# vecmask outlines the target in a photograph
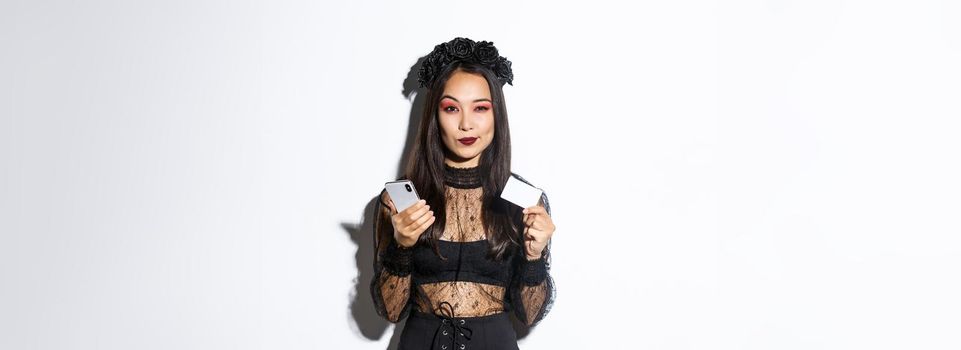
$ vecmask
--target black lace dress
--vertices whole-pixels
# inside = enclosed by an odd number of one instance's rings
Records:
[[[400,349],[517,349],[516,335],[508,317],[512,313],[527,326],[534,326],[548,313],[555,295],[553,280],[549,273],[550,259],[549,244],[538,260],[528,261],[521,246],[512,246],[509,256],[500,262],[487,256],[489,246],[481,219],[484,214],[481,209],[483,189],[478,168],[456,168],[445,165],[446,225],[437,247],[446,260],[442,260],[428,245],[420,243],[410,248],[401,248],[392,238],[392,229],[386,191],[382,192],[375,225],[375,272],[371,287],[372,295],[378,313],[393,323],[409,316],[400,341]],[[378,230],[390,232],[389,241],[378,242]],[[549,215],[550,209],[546,194],[542,194],[542,202]],[[527,181],[512,173],[521,181]]]

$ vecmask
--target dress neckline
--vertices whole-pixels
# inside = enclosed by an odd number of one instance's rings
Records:
[[[470,241],[454,241],[438,239],[438,241],[447,243],[460,244],[475,244],[481,242],[487,242],[487,239],[476,240]]]
[[[483,174],[481,174],[480,166],[464,168],[453,167],[444,162],[444,183],[451,187],[463,189],[470,189],[482,187]]]

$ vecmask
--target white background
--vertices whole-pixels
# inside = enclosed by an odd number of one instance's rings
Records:
[[[396,178],[417,96],[403,92],[415,63],[438,43],[460,36],[491,41],[513,63],[516,85],[505,87],[514,146],[513,170],[548,192],[556,226],[552,273],[558,284],[557,304],[541,325],[520,342],[524,349],[956,349],[961,347],[961,277],[959,126],[961,82],[961,6],[955,1],[686,1],[547,3],[507,1],[468,2],[94,1],[13,1],[0,6],[0,349],[385,349],[395,329],[372,313],[363,270],[369,269],[369,206],[385,181]]]

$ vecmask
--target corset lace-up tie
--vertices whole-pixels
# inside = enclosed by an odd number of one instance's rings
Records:
[[[440,312],[439,317],[443,320],[435,335],[434,349],[447,350],[466,350],[471,338],[473,331],[467,325],[465,319],[454,317],[454,308],[449,302],[443,301],[436,310]],[[450,346],[438,338],[450,336]],[[463,338],[465,342],[458,341],[458,337]],[[437,344],[441,344],[438,348]]]

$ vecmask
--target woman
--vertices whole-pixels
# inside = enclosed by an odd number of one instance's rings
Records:
[[[411,180],[422,200],[399,213],[385,191],[381,192],[375,224],[375,271],[371,291],[378,313],[393,323],[409,316],[400,339],[400,349],[517,349],[516,335],[509,318],[511,311],[526,325],[533,326],[547,314],[554,298],[554,284],[549,272],[550,255],[549,242],[555,229],[545,193],[538,204],[523,209],[499,197],[509,177],[528,182],[510,172],[510,136],[502,86],[513,79],[509,61],[499,55],[493,43],[462,38],[440,44],[423,60],[420,70],[420,85],[427,88],[427,103],[404,178]]]

